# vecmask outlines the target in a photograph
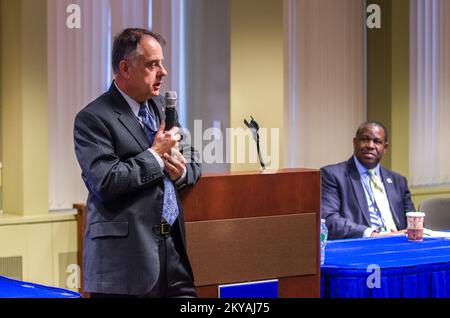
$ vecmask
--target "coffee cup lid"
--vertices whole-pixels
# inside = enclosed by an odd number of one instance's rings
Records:
[[[424,217],[425,215],[425,213],[423,212],[408,212],[407,211],[406,216],[417,217]]]

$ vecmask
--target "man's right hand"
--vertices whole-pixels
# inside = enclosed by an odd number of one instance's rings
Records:
[[[180,134],[178,134],[179,128],[175,126],[168,131],[164,131],[165,125],[165,121],[162,121],[160,126],[155,136],[153,144],[151,148],[154,152],[155,151],[162,159],[165,153],[171,155],[171,149],[174,148],[178,149],[178,142],[181,138]]]

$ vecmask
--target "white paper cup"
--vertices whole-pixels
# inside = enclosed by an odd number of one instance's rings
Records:
[[[408,212],[406,213],[407,219],[407,232],[408,240],[411,241],[423,241],[423,235],[424,221],[425,213],[421,212]]]

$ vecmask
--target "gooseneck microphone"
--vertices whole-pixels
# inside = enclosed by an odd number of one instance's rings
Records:
[[[165,124],[165,131],[169,131],[172,127],[176,126],[178,122],[176,112],[177,97],[177,93],[173,91],[167,91],[165,94],[165,111],[166,115]]]
[[[251,120],[248,122],[245,118],[244,120],[244,124],[249,128],[256,143],[258,156],[262,170],[265,170],[265,164],[262,158],[261,151],[260,153],[259,132],[259,125],[254,119],[251,115]]]

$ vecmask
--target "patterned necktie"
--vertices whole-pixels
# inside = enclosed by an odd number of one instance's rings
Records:
[[[370,177],[372,187],[378,191],[382,193],[385,191],[383,191],[383,187],[380,182],[380,181],[376,175],[373,169],[368,169],[368,170]]]
[[[383,223],[378,207],[376,203],[375,194],[375,190],[373,190],[379,186],[374,179],[374,174],[372,169],[369,169],[368,172],[370,179],[370,186],[372,190],[373,201],[373,209],[370,210],[370,219],[372,226],[373,227],[375,227],[380,232],[383,228]]]
[[[176,196],[175,188],[173,183],[168,176],[165,170],[164,173],[165,175],[163,179],[164,185],[164,189],[163,208],[162,217],[172,226],[179,214]],[[156,134],[157,130],[157,125],[146,104],[142,103],[140,106],[139,114],[137,115],[141,118],[143,125],[143,129],[151,144],[153,144],[154,138]]]
[[[141,119],[143,124],[144,124],[144,131],[146,127],[148,130],[149,128],[152,132],[156,133],[157,130],[156,123],[153,117],[150,113],[149,109],[145,103],[141,103],[143,104],[140,104],[140,107],[138,115]]]
[[[375,173],[373,169],[368,170],[370,176],[371,186],[373,190],[373,195],[379,212],[380,224],[381,222],[385,230],[397,230],[394,221],[393,221],[390,207],[388,199],[381,181]]]

